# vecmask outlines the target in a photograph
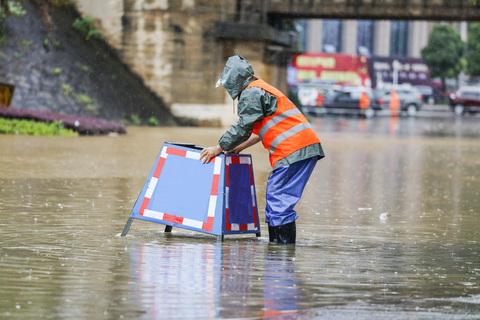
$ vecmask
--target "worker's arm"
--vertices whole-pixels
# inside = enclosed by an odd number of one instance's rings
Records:
[[[251,135],[248,140],[242,143],[233,149],[225,153],[239,153],[245,149],[261,141],[260,137],[259,136],[255,134],[251,134]]]

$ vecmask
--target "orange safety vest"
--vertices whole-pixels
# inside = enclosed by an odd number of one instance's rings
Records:
[[[253,133],[259,135],[264,146],[269,152],[269,158],[272,169],[278,160],[282,159],[290,155],[296,151],[313,144],[320,143],[320,141],[316,134],[303,114],[286,96],[277,89],[260,79],[256,79],[246,87],[258,87],[277,97],[277,109],[274,114],[254,123]]]

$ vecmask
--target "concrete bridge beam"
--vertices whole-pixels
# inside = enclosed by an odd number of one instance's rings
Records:
[[[480,3],[475,3],[469,0],[269,0],[268,11],[268,15],[275,15],[285,17],[321,18],[340,19],[349,19],[414,20],[455,21],[478,21],[480,14]]]

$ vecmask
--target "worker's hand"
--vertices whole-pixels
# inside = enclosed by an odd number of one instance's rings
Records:
[[[200,155],[200,159],[203,163],[207,163],[211,161],[210,160],[218,155],[223,152],[222,148],[218,145],[216,146],[205,148],[201,151]]]

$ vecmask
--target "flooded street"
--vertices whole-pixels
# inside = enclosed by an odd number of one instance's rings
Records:
[[[261,225],[262,237],[227,235],[224,242],[218,242],[215,236],[174,228],[171,235],[165,234],[163,225],[135,219],[126,238],[120,235],[164,141],[189,142],[205,146],[214,145],[224,130],[215,128],[129,128],[128,135],[112,137],[44,137],[0,135],[0,319],[311,319],[480,319],[480,118],[468,116],[458,119],[448,115],[438,117],[356,119],[327,117],[313,119],[312,123],[322,142],[326,155],[318,164],[298,206],[297,246],[281,246],[269,243],[264,217],[266,179],[269,168],[266,151],[259,145],[245,151],[252,153]]]

